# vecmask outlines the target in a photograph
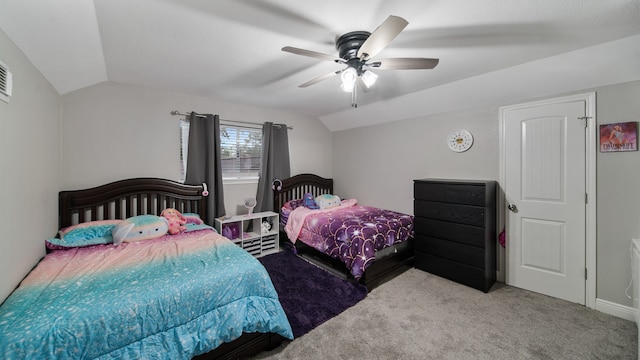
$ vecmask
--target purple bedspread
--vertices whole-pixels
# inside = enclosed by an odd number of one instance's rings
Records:
[[[331,212],[323,212],[308,215],[300,233],[298,240],[322,252],[342,261],[350,271],[355,279],[360,279],[366,269],[375,258],[375,252],[394,244],[402,242],[413,236],[413,216],[392,211],[366,206],[357,205],[350,207],[337,209]]]

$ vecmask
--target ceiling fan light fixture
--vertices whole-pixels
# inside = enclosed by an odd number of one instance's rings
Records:
[[[367,88],[371,88],[375,83],[378,77],[378,75],[372,72],[367,70],[361,75],[363,82]]]
[[[371,33],[366,31],[351,31],[336,38],[336,47],[339,57],[314,51],[285,46],[282,50],[291,53],[333,62],[345,66],[342,70],[334,71],[314,78],[298,86],[304,88],[337,75],[341,74],[341,89],[352,94],[352,106],[357,108],[356,95],[358,88],[356,84],[360,79],[362,88],[369,89],[377,82],[378,75],[367,70],[372,67],[383,70],[424,69],[433,69],[438,63],[439,59],[419,58],[390,58],[374,61],[375,56],[389,45],[392,40],[403,31],[408,24],[406,20],[398,16],[391,15]]]
[[[357,70],[352,67],[348,68],[342,72],[341,77],[342,82],[341,87],[343,91],[348,92],[352,92],[355,85],[355,83],[357,79]]]

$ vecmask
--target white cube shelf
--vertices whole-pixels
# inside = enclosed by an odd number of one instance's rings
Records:
[[[256,213],[232,216],[228,218],[219,218],[215,219],[215,227],[218,232],[231,240],[236,244],[253,255],[259,257],[279,251],[279,214],[270,211]],[[262,232],[262,223],[265,221],[272,225],[270,230],[266,232]]]

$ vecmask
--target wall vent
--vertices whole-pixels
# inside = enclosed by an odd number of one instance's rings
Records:
[[[0,61],[0,100],[4,101],[8,103],[12,92],[12,75],[8,67],[4,63]]]

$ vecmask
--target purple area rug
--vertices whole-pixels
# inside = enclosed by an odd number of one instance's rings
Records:
[[[277,253],[265,256],[259,259],[270,275],[280,301],[292,327],[294,338],[298,338],[324,322],[337,315],[366,297],[367,291],[365,286],[353,283],[342,279],[298,257],[289,250],[285,250]]]

